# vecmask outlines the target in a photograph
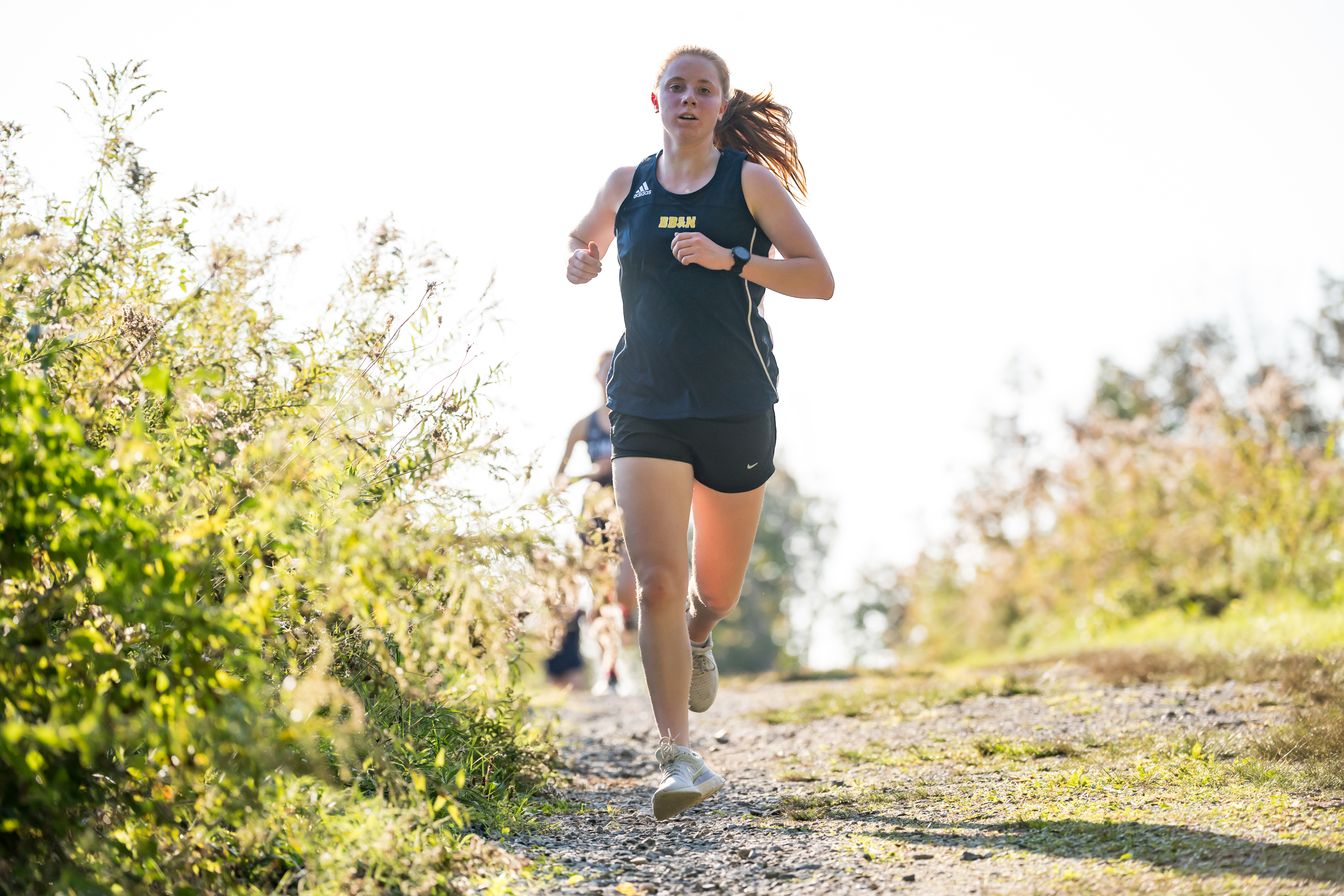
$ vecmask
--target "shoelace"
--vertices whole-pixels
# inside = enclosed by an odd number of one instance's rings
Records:
[[[660,766],[664,771],[668,771],[678,762],[685,763],[688,772],[694,769],[695,757],[684,752],[676,745],[668,741],[663,741],[656,752],[656,758]]]
[[[670,762],[660,765],[664,778],[675,776],[679,776],[693,782],[697,769],[695,764],[691,757],[683,755],[679,755]]]
[[[706,672],[714,669],[712,656],[708,654],[694,653],[692,655],[693,670],[697,672]]]

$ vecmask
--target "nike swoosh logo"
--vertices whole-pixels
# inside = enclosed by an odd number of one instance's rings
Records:
[[[748,464],[747,467],[748,470],[752,469],[758,466],[759,462],[755,462],[757,463]]]

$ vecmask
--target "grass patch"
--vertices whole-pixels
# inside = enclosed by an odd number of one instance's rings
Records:
[[[859,834],[850,834],[847,838],[846,846],[866,861],[888,864],[899,862],[907,859],[911,850],[903,845],[895,845],[879,837]]]
[[[779,800],[783,822],[844,831],[844,850],[863,863],[900,863],[921,852],[957,858],[966,851],[1028,862],[1041,874],[1082,883],[1084,891],[1197,893],[1272,892],[1344,880],[1344,830],[1338,826],[1337,792],[1325,792],[1296,755],[1310,752],[1301,742],[1308,732],[1279,731],[1260,742],[1242,730],[1212,728],[1170,736],[1155,734],[1141,717],[1105,730],[1104,741],[1091,736],[974,736],[958,742],[897,744],[877,740],[835,744],[831,772],[814,773],[847,781],[843,786],[813,786]],[[1294,682],[1299,691],[1319,694],[1320,666],[1297,659],[1259,664],[1264,676]],[[1003,683],[953,681],[944,685],[922,680],[919,687],[946,699],[968,685],[985,684],[983,692],[1003,693]],[[899,767],[892,778],[874,766]],[[1323,736],[1319,725],[1310,732],[1314,744]],[[791,778],[815,776],[795,768]]]
[[[1087,651],[1068,657],[1067,661],[1080,665],[1107,684],[1127,684],[1187,680],[1196,685],[1231,680],[1253,683],[1274,683],[1290,693],[1321,702],[1336,694],[1341,687],[1338,672],[1344,651],[1309,653],[1265,650],[1188,654],[1157,648],[1119,648]]]
[[[838,716],[854,718],[870,716],[878,712],[891,710],[893,705],[914,697],[912,693],[903,690],[899,692],[872,687],[869,683],[865,683],[837,690],[828,690],[793,705],[762,710],[756,713],[756,717],[770,724],[801,724]]]
[[[903,793],[902,799],[875,811],[819,796],[800,806],[815,817],[842,817],[859,823],[855,833],[900,849],[986,852],[1023,859],[1069,862],[1052,869],[1097,884],[1108,873],[1124,877],[1131,889],[1098,888],[1104,892],[1155,892],[1168,881],[1171,893],[1260,892],[1269,880],[1285,885],[1344,880],[1344,840],[1331,799],[1319,800],[1320,792],[1298,767],[1241,753],[1255,746],[1215,734],[1162,738],[1145,735],[1118,737],[1101,750],[1062,756],[1059,765],[1045,768],[1030,762],[1005,764],[986,775],[984,762],[992,756],[1028,757],[1046,749],[1046,743],[981,739],[970,749],[954,749],[948,758],[954,764],[913,773],[919,784]],[[884,851],[855,840],[875,862],[885,859]]]
[[[1087,651],[1068,658],[1106,683],[1124,685],[1139,683],[1183,680],[1197,686],[1225,680],[1273,684],[1298,706],[1294,719],[1256,739],[1256,750],[1262,758],[1299,765],[1322,787],[1344,787],[1344,651],[1338,649],[1309,653],[1280,650],[1255,650],[1187,655],[1166,649],[1136,648]]]
[[[898,746],[882,741],[871,741],[866,746],[854,748],[842,747],[835,751],[835,763],[833,770],[840,771],[847,767],[866,765],[905,768],[927,763],[949,761],[963,754],[951,748],[934,746],[919,742]]]
[[[921,674],[890,676],[866,676],[845,687],[824,690],[789,706],[769,708],[755,713],[755,717],[771,724],[802,724],[834,717],[865,718],[887,714],[906,715],[937,706],[956,705],[976,697],[1009,697],[1040,694],[1037,683],[1016,672],[1001,674],[972,674],[950,667],[937,676]]]
[[[1063,740],[1039,741],[988,736],[978,739],[974,744],[976,751],[985,758],[996,756],[1014,760],[1031,759],[1076,755],[1079,751],[1077,747]]]
[[[1085,793],[1120,802],[1156,800],[1167,805],[1217,803],[1223,790],[1254,794],[1251,800],[1262,803],[1291,793],[1306,794],[1319,790],[1313,776],[1300,766],[1245,753],[1235,742],[1220,739],[1218,735],[1191,734],[1172,739],[1147,736],[1123,738],[1109,743],[1096,753],[1066,755],[1064,766],[1019,774],[1006,771],[1024,805],[1037,803],[1047,805]],[[1242,742],[1240,746],[1255,752],[1255,745]]]
[[[1335,607],[1325,607],[1303,600],[1286,597],[1272,601],[1248,601],[1232,603],[1219,617],[1193,616],[1177,607],[1158,610],[1100,631],[1082,631],[1069,624],[1020,646],[962,655],[961,663],[974,668],[1001,666],[1116,650],[1139,650],[1179,657],[1285,653],[1303,655],[1335,652],[1344,641],[1344,615]]]
[[[1333,702],[1311,705],[1301,710],[1291,722],[1270,732],[1256,741],[1257,752],[1263,757],[1281,762],[1290,762],[1303,765],[1313,780],[1323,787],[1344,788],[1344,705],[1337,701],[1344,699],[1344,694],[1339,694]]]
[[[885,805],[881,789],[860,790],[855,788],[784,795],[778,803],[779,812],[790,819],[807,821],[833,817],[851,818],[864,812]]]
[[[1014,673],[981,677],[970,683],[962,685],[929,705],[955,705],[978,696],[999,697],[1009,697],[1040,694],[1041,690],[1036,684],[1025,679]]]
[[[799,669],[779,674],[778,680],[784,682],[813,681],[848,681],[859,677],[859,673],[853,670],[841,669],[815,670],[807,669]]]
[[[858,748],[841,748],[836,751],[836,758],[849,765],[869,765],[898,766],[904,764],[901,752],[894,749],[889,744],[874,740],[864,747]]]

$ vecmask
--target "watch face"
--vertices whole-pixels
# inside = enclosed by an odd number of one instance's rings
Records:
[[[741,262],[745,262],[750,260],[751,255],[750,251],[742,247],[735,247],[733,250],[733,254],[736,259]]]

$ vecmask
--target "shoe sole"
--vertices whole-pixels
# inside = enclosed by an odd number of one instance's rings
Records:
[[[726,782],[721,776],[714,774],[710,778],[694,789],[678,791],[663,791],[655,793],[653,801],[653,811],[656,820],[665,820],[688,810],[721,790]]]

